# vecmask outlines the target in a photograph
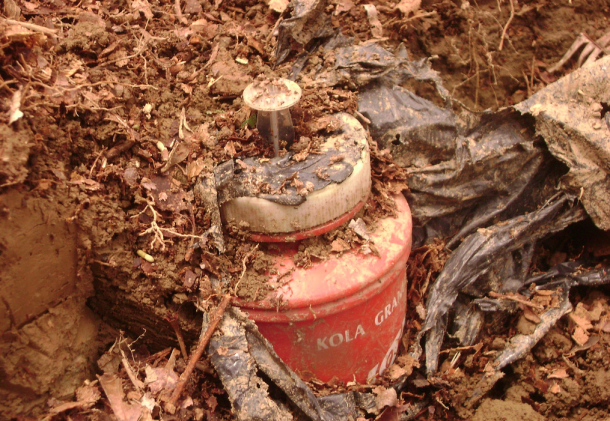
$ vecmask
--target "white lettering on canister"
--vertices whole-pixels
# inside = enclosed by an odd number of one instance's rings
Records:
[[[391,303],[386,305],[383,309],[376,314],[375,319],[375,325],[379,326],[386,320],[387,320],[394,311],[398,306],[398,299],[400,299],[402,295],[402,291],[400,291],[397,296],[393,298]]]
[[[343,341],[344,339],[342,334],[340,333],[335,333],[337,334],[333,334],[330,338],[329,343],[332,347],[336,347],[343,343]]]
[[[367,380],[372,379],[378,375],[380,375],[393,363],[398,351],[398,349],[402,331],[402,326],[385,355],[381,362],[375,365],[369,372],[367,376]]]
[[[325,343],[327,339],[327,337],[325,337],[322,339],[318,338],[317,341],[317,346],[318,350],[327,349],[328,349],[328,345]]]
[[[355,339],[360,335],[364,335],[365,333],[364,329],[363,329],[362,325],[358,325],[356,332]]]
[[[317,351],[326,350],[330,347],[337,347],[344,343],[350,342],[359,337],[365,335],[364,329],[362,325],[358,325],[356,329],[355,334],[348,329],[343,333],[336,333],[326,337],[317,339]]]
[[[346,330],[345,333],[345,341],[346,343],[350,342],[355,338],[351,338],[349,332],[349,330]]]

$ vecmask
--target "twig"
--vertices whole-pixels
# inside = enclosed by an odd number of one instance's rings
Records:
[[[506,23],[506,24],[503,29],[500,42],[498,49],[500,51],[502,51],[504,39],[505,39],[506,33],[509,26],[514,17],[515,13],[514,5],[514,1],[510,0],[510,4],[511,10],[509,18]]]
[[[90,180],[92,177],[93,172],[97,163],[100,158],[104,153],[106,150],[107,149],[103,148],[102,149],[94,161],[90,170],[89,175]],[[102,165],[103,168],[104,164],[104,162]]]
[[[173,414],[175,411],[175,405],[197,363],[201,357],[207,345],[218,325],[225,311],[231,300],[231,295],[226,294],[213,315],[209,325],[204,335],[201,337],[197,348],[190,358],[184,371],[181,375],[172,395],[165,408],[169,413]]]
[[[104,151],[105,153],[105,157],[107,161],[110,161],[115,158],[122,153],[132,148],[136,143],[135,141],[128,140],[118,145],[117,145],[106,151]]]
[[[156,353],[150,356],[145,359],[144,360],[145,363],[151,363],[155,361],[165,357],[166,356],[171,352],[173,348],[172,347],[168,347],[163,350]]]
[[[9,182],[2,184],[0,184],[0,188],[2,188],[14,185],[19,184],[23,182],[23,180],[19,180],[15,181]]]
[[[440,354],[451,353],[451,352],[462,351],[473,349],[479,352],[483,345],[482,343],[479,343],[474,345],[469,346],[465,346],[457,347],[440,351]]]
[[[178,322],[178,318],[177,313],[173,315],[168,315],[165,319],[172,327],[176,334],[183,357],[186,362],[188,359],[188,355],[186,347],[183,336],[181,332],[180,327]]]
[[[278,27],[284,19],[284,15],[286,14],[286,10],[284,10],[280,15],[274,26],[268,34],[267,33],[266,41],[269,42],[271,38],[272,38],[274,33],[277,29]]]
[[[174,4],[175,8],[176,16],[180,22],[186,25],[187,23],[188,25],[188,20],[183,16],[180,5],[180,0],[175,0]]]
[[[18,83],[18,81],[16,80],[7,80],[9,81],[5,81],[0,84],[0,89],[2,89],[8,86],[9,85]],[[10,89],[9,90],[10,92]]]
[[[136,389],[141,390],[146,386],[138,379],[125,356],[122,359],[122,363],[128,377],[129,378]]]
[[[530,85],[530,81],[526,73],[525,74],[525,70],[522,70],[522,74],[526,82],[527,94],[528,99],[532,94],[532,89]]]
[[[171,229],[167,228],[160,228],[161,232],[165,232],[165,234],[170,234],[170,239],[172,235],[173,236],[184,238],[188,238],[200,240],[202,239],[202,235],[186,234],[181,234]]]
[[[216,43],[212,49],[212,51],[210,57],[207,62],[203,67],[202,70],[205,69],[213,64],[216,59],[218,55],[220,44],[221,43]]]
[[[493,298],[501,299],[505,299],[507,300],[516,302],[535,309],[542,310],[545,308],[541,305],[535,304],[531,302],[512,295],[502,294],[491,291],[488,295]]]
[[[257,243],[256,246],[245,255],[242,261],[242,272],[240,277],[234,288],[234,295],[237,295],[237,289],[246,272],[246,264],[249,257],[257,250],[259,245]]]
[[[10,19],[2,19],[6,22],[10,24],[15,24],[31,30],[39,32],[55,37],[57,37],[57,30],[52,29],[48,28],[38,25],[26,22],[23,22]]]

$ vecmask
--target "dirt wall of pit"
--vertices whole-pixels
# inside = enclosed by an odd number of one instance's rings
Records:
[[[77,226],[69,221],[73,211],[70,206],[48,199],[34,197],[19,187],[0,194],[0,332],[2,336],[0,350],[0,419],[9,419],[19,414],[40,415],[44,410],[44,404],[50,397],[69,398],[84,379],[94,377],[94,364],[98,356],[100,321],[86,306],[86,300],[93,292],[91,280],[86,276],[80,276],[79,270]]]

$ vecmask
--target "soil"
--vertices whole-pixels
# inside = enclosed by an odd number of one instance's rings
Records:
[[[224,253],[220,253],[211,213],[196,198],[192,187],[218,164],[235,157],[271,156],[272,150],[253,128],[252,111],[244,105],[240,93],[258,75],[287,77],[302,46],[293,43],[294,50],[282,64],[274,66],[275,26],[280,15],[261,0],[185,0],[178,11],[173,2],[51,1],[5,1],[0,20],[0,235],[0,325],[3,339],[0,348],[0,418],[80,417],[96,419],[113,412],[105,399],[82,400],[99,370],[96,361],[124,331],[134,356],[157,365],[166,363],[170,347],[177,347],[176,334],[169,320],[177,319],[187,344],[195,344],[201,328],[202,312],[211,309],[221,293],[232,292],[244,299],[259,299],[272,288],[266,281],[272,248],[249,241],[247,227],[236,226],[224,234]],[[383,33],[373,33],[362,2],[340,0],[327,2],[332,27],[362,43],[377,35],[382,46],[392,50],[404,43],[412,60],[432,56],[432,65],[456,101],[456,112],[491,110],[518,103],[577,66],[574,60],[554,73],[549,71],[581,32],[596,40],[609,30],[610,3],[606,0],[536,1],[521,4],[516,1],[424,1],[407,15],[383,1],[374,1]],[[602,287],[578,290],[570,297],[581,318],[566,317],[523,359],[514,364],[484,400],[468,407],[466,400],[491,357],[518,331],[532,323],[521,312],[500,323],[490,322],[476,346],[457,355],[457,364],[444,363],[439,384],[413,383],[401,397],[403,405],[427,399],[427,407],[414,419],[538,419],[593,420],[610,416],[606,408],[609,397],[610,293]],[[313,53],[297,81],[304,90],[300,104],[291,110],[298,138],[309,138],[313,144],[326,133],[327,115],[342,111],[355,114],[358,93],[348,86],[318,87],[310,80],[316,67],[327,64],[321,53]],[[409,263],[409,312],[401,350],[403,358],[420,325],[427,286],[441,270],[447,255],[441,241],[413,251]],[[370,138],[373,172],[373,195],[360,215],[369,226],[393,212],[391,194],[408,188],[403,171]],[[230,405],[215,373],[208,368],[198,371],[199,395],[188,416],[194,419],[231,419]],[[304,241],[295,258],[302,266],[366,244],[345,225],[318,239]],[[543,264],[577,255],[582,242],[556,238],[538,251]],[[590,324],[591,340],[579,347],[578,327],[584,317]],[[583,231],[597,233],[596,253],[607,253],[608,237],[586,225]],[[429,84],[407,84],[419,95],[439,102]],[[87,403],[59,412],[60,404],[74,400]],[[334,384],[315,388],[340,390]],[[5,18],[35,26],[15,24]],[[457,354],[450,350],[447,362]]]

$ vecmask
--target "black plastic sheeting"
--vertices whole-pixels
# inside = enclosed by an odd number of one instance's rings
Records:
[[[328,2],[325,0],[302,0],[298,1],[291,1],[286,11],[292,15],[288,18],[282,20],[277,29],[278,33],[278,39],[275,52],[276,62],[276,66],[285,61],[293,49],[295,44],[305,47],[312,41],[325,38],[334,33],[333,27],[330,23],[330,16],[324,13]]]
[[[211,362],[226,390],[238,421],[300,420],[331,421],[355,420],[368,414],[378,415],[374,394],[355,392],[331,395],[317,399],[311,390],[277,355],[268,341],[259,333],[255,323],[237,308],[229,307],[225,313],[219,327],[220,334],[213,336],[208,347]],[[395,385],[398,392],[405,384],[404,378]],[[208,324],[204,323],[202,333],[206,330]]]
[[[429,374],[434,373],[438,366],[438,359],[447,325],[447,317],[459,293],[465,291],[469,286],[471,295],[484,296],[487,292],[500,290],[504,280],[513,279],[513,287],[508,292],[517,292],[524,284],[527,273],[521,270],[522,251],[525,245],[534,243],[553,233],[563,230],[569,225],[584,219],[587,215],[581,207],[573,204],[573,200],[563,193],[557,198],[539,210],[478,231],[468,237],[452,254],[445,264],[443,270],[430,289],[426,305],[427,315],[421,330],[415,342],[414,356],[418,358],[421,353],[420,340],[426,335],[426,369]]]
[[[418,359],[424,351],[420,343],[425,339],[426,374],[432,375],[437,371],[440,352],[451,317],[455,336],[465,345],[473,344],[485,320],[484,312],[515,310],[515,306],[504,301],[487,298],[489,292],[519,292],[525,294],[532,283],[553,289],[563,297],[559,308],[548,310],[533,334],[516,336],[499,355],[488,373],[474,392],[472,399],[477,400],[502,376],[501,368],[524,356],[571,307],[567,294],[573,285],[596,285],[610,282],[607,269],[588,269],[597,262],[567,262],[535,277],[528,274],[537,243],[572,224],[590,217],[601,229],[610,225],[607,196],[610,165],[606,156],[610,151],[604,118],[608,115],[608,72],[610,61],[605,61],[548,87],[514,109],[483,113],[473,120],[474,124],[461,121],[450,108],[444,108],[397,85],[396,78],[372,78],[360,91],[359,112],[369,120],[371,135],[381,148],[390,149],[396,162],[407,170],[409,191],[405,192],[414,218],[414,247],[419,246],[439,238],[447,241],[447,247],[452,253],[439,276],[431,285],[426,303],[426,319],[412,349],[412,355]]]
[[[450,239],[449,248],[478,229],[494,222],[531,211],[542,205],[554,192],[559,179],[566,171],[563,165],[552,158],[542,141],[535,139],[532,122],[513,111],[507,110],[499,113],[483,115],[479,124],[471,129],[461,128],[453,111],[439,107],[401,87],[375,83],[367,87],[360,95],[359,111],[371,121],[370,132],[380,147],[390,149],[396,162],[407,169],[409,190],[406,194],[414,219],[414,248],[434,238]]]
[[[325,56],[333,55],[335,59],[333,68],[319,70],[315,78],[316,83],[328,86],[343,85],[356,89],[361,88],[370,83],[380,81],[389,86],[399,85],[409,80],[428,81],[434,84],[438,93],[448,107],[450,103],[450,96],[447,90],[443,87],[441,79],[437,72],[431,68],[430,60],[426,58],[415,61],[409,60],[406,48],[402,43],[394,54],[374,42],[357,45],[351,45],[351,41],[338,34],[326,42],[322,48]]]
[[[227,393],[237,420],[242,421],[296,420],[331,421],[357,420],[368,415],[379,415],[381,411],[377,406],[375,394],[355,391],[324,396],[317,399],[311,390],[278,356],[271,345],[259,332],[256,324],[237,308],[229,307],[223,316],[218,328],[219,334],[213,335],[207,350],[211,361]],[[392,386],[398,394],[407,384],[407,376],[403,376]],[[403,413],[402,419],[411,419],[419,410]],[[207,331],[207,321],[203,322],[202,332]]]
[[[545,141],[554,157],[568,166],[570,171],[561,179],[561,188],[579,197],[592,220],[601,229],[610,231],[610,124],[610,65],[610,55],[571,73],[533,95],[525,101],[515,106],[518,111],[531,115],[535,118],[536,131]]]

